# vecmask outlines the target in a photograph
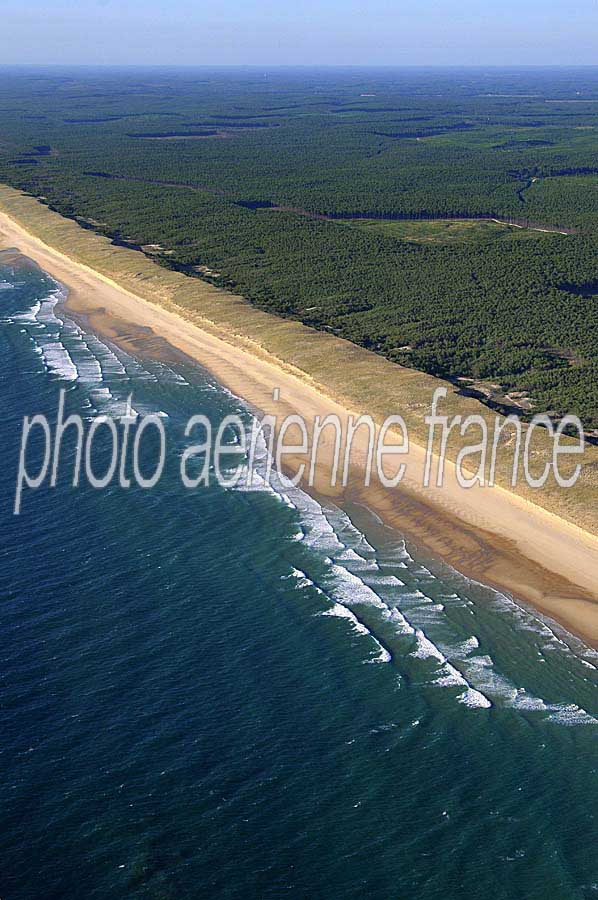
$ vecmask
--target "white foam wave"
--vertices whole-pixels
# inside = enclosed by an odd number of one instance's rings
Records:
[[[557,704],[549,707],[551,712],[548,717],[549,721],[566,726],[593,725],[598,724],[597,719],[575,704]]]
[[[66,298],[66,291],[56,282],[56,287],[45,297],[38,300],[26,311],[17,313],[4,321],[22,325],[32,341],[32,351],[40,357],[47,372],[66,381],[78,383],[85,388],[89,386],[97,391],[96,385],[117,385],[134,379],[158,381],[157,377],[124,351],[103,341],[95,335],[84,332],[79,325],[67,317],[61,317],[56,312],[57,305]],[[167,383],[187,384],[185,380],[171,368],[161,363],[155,363],[159,373]],[[124,402],[110,394],[109,399],[118,401],[116,406],[99,410],[104,414],[118,415]],[[152,414],[167,417],[167,412],[150,410]],[[102,395],[95,393],[96,400]]]
[[[471,685],[461,672],[453,665],[436,645],[426,635],[421,629],[416,629],[415,634],[417,645],[415,650],[411,652],[410,656],[420,659],[432,659],[440,664],[437,677],[432,682],[433,686],[448,688],[462,687],[466,690],[457,698],[459,702],[473,708],[488,708],[492,705],[491,700],[475,687]]]
[[[458,696],[458,701],[471,708],[490,708],[492,705],[491,701],[482,693],[475,689],[470,687],[462,694]]]
[[[369,635],[370,631],[364,624],[360,622],[356,615],[347,607],[339,603],[335,603],[332,607],[318,614],[322,616],[329,616],[341,618],[348,620],[351,624],[354,631],[362,634]]]
[[[30,309],[25,312],[13,314],[12,316],[4,320],[5,323],[35,323],[37,320],[37,316],[41,308],[41,302],[37,301]]]
[[[403,615],[398,608],[394,607],[389,609],[385,612],[385,616],[394,626],[398,634],[403,635],[414,635],[416,631]]]
[[[336,563],[332,563],[331,568],[331,573],[334,577],[333,593],[337,595],[340,599],[350,604],[359,604],[372,606],[382,609],[388,609],[387,604],[369,587],[356,575],[344,567]]]
[[[294,588],[299,589],[307,587],[314,587],[319,593],[323,593],[306,574],[306,573],[299,569],[293,567],[290,575],[286,576],[281,576],[285,579],[295,579],[296,583]]]
[[[446,658],[435,644],[427,638],[427,637],[421,629],[415,629],[415,635],[417,639],[417,646],[415,650],[411,652],[411,656],[422,659],[433,658],[437,659],[440,663],[446,663]]]
[[[51,374],[56,375],[68,381],[72,381],[76,380],[78,375],[77,368],[65,346],[59,341],[42,341],[40,346],[42,358],[47,370]]]
[[[471,637],[457,645],[453,650],[453,655],[459,658],[463,658],[467,656],[480,646],[478,638],[475,636],[471,636]]]
[[[375,574],[368,576],[370,583],[382,587],[405,587],[405,583],[395,576],[393,575]]]
[[[324,510],[324,513],[337,534],[342,543],[366,556],[370,554],[375,556],[375,550],[369,543],[362,532],[355,526],[345,511],[337,507],[329,507]]]
[[[433,682],[433,684],[442,687],[452,687],[463,686],[467,688],[469,687],[468,683],[458,670],[453,665],[446,660],[441,669],[441,674]]]
[[[424,630],[434,625],[438,625],[442,626],[446,624],[445,608],[443,604],[430,602],[411,608],[409,612],[410,621],[415,625]]]
[[[376,572],[378,569],[377,563],[373,560],[367,559],[361,556],[352,548],[346,548],[336,555],[335,559],[340,562],[350,564],[352,569],[367,572]]]
[[[368,661],[373,662],[387,663],[391,662],[392,658],[391,654],[371,632],[358,618],[352,611],[342,604],[338,603],[334,603],[329,609],[323,611],[318,615],[325,616],[330,616],[344,619],[350,622],[352,629],[357,633],[368,636],[375,644],[378,649],[378,656]]]

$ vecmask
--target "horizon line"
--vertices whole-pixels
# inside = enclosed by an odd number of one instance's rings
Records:
[[[72,68],[103,69],[114,68],[131,69],[135,68],[156,69],[255,69],[259,70],[268,69],[286,70],[293,69],[342,69],[347,70],[376,69],[397,69],[458,70],[469,69],[473,70],[542,69],[598,69],[598,63],[510,63],[506,64],[448,63],[444,64],[422,63],[364,63],[354,64],[332,63],[293,63],[289,64],[271,63],[141,63],[98,62],[94,63],[68,62],[64,63],[48,62],[21,62],[17,63],[0,63],[0,69],[23,68],[48,68],[59,69]]]

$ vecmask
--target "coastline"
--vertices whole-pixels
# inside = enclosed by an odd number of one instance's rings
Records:
[[[205,366],[227,388],[266,414],[300,414],[307,419],[335,412],[343,421],[352,413],[370,412],[367,383],[363,395],[343,396],[334,381],[327,381],[325,366],[314,376],[306,363],[299,366],[291,353],[284,353],[285,346],[305,337],[307,355],[331,351],[327,366],[334,369],[353,362],[356,385],[369,364],[373,378],[385,377],[389,366],[400,371],[402,394],[389,413],[401,412],[411,403],[410,413],[422,419],[423,391],[429,391],[428,410],[433,388],[444,382],[394,365],[338,339],[256,310],[239,298],[181,274],[166,272],[137,252],[120,248],[51,212],[37,202],[3,186],[0,193],[0,246],[16,247],[69,289],[67,308],[76,315],[85,316],[96,331],[140,354],[168,354],[168,344]],[[365,448],[358,443],[347,489],[330,489],[326,458],[321,459],[315,490],[341,504],[345,500],[366,506],[417,544],[422,545],[468,577],[519,597],[591,644],[598,645],[598,540],[592,514],[593,483],[588,484],[588,519],[580,518],[574,505],[571,521],[503,487],[463,489],[456,482],[454,465],[447,461],[447,480],[442,489],[420,487],[426,449],[416,428],[407,459],[410,475],[399,489],[388,489],[379,484],[363,487]],[[131,270],[112,278],[95,268],[79,249],[87,242],[91,253],[99,253],[108,272],[114,259],[122,259]],[[484,409],[477,401],[458,397],[451,388],[450,407],[466,414]],[[198,299],[194,310],[179,299],[175,291],[181,278]],[[66,234],[57,241],[50,229],[57,224]],[[272,336],[266,329],[276,333],[276,353],[271,351]],[[272,389],[280,388],[281,401],[273,401]],[[589,450],[588,471],[598,457]],[[575,499],[582,511],[584,497]]]

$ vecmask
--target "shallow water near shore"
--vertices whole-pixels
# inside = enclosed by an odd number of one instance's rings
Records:
[[[184,489],[179,471],[188,417],[205,412],[215,424],[228,412],[252,421],[249,410],[198,367],[137,358],[75,324],[59,308],[57,286],[41,272],[8,265],[0,269],[0,373],[4,410],[1,481],[3,552],[0,566],[2,690],[2,886],[7,897],[290,897],[584,898],[598,895],[598,875],[592,850],[598,837],[596,759],[598,653],[499,593],[467,581],[449,567],[414,548],[361,507],[342,509],[320,502],[282,480],[272,487]],[[155,489],[70,487],[75,448],[66,441],[57,486],[24,492],[21,516],[12,516],[22,417],[40,412],[55,420],[60,389],[66,389],[67,412],[124,414],[128,395],[137,414],[162,413],[169,449],[165,473]],[[97,440],[96,471],[106,470],[109,449]],[[44,448],[31,447],[32,471]],[[144,443],[149,468],[156,449]]]

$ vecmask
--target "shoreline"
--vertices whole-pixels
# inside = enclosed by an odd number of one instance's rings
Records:
[[[346,501],[368,507],[386,523],[469,578],[502,591],[529,604],[593,646],[598,646],[598,539],[596,535],[502,487],[465,490],[455,483],[453,463],[447,462],[448,483],[441,489],[418,487],[417,478],[409,477],[400,488],[389,489],[376,482],[364,488],[365,447],[358,444],[347,489],[331,489],[326,458],[321,460],[313,491],[341,505]],[[143,258],[136,267],[143,272],[145,297],[51,244],[43,227],[32,231],[5,211],[0,213],[0,245],[16,247],[68,288],[67,310],[88,320],[93,330],[140,355],[168,355],[170,346],[205,367],[227,388],[264,414],[300,414],[308,420],[334,412],[342,419],[369,410],[360,404],[345,404],[321,390],[321,383],[291,361],[270,352],[255,337],[223,331],[226,323],[188,312],[161,290],[159,266]],[[291,340],[310,329],[260,312],[245,304],[244,315],[255,321],[257,338],[265,324]],[[426,453],[415,437],[407,457],[410,472],[420,471]],[[107,240],[84,231],[84,238],[99,241],[113,254],[141,255],[111,245]],[[55,217],[77,232],[84,230],[48,210],[30,198],[25,198],[47,217]],[[200,294],[226,294],[188,278]],[[460,406],[477,412],[481,404],[471,400]],[[224,303],[244,304],[241,299],[228,294]],[[423,375],[427,386],[444,382]],[[281,401],[273,401],[272,389],[280,388]],[[313,341],[319,343],[330,336],[320,334]],[[371,353],[359,351],[373,358],[372,366],[380,361]],[[402,378],[411,378],[411,370],[402,370]],[[156,269],[156,286],[148,281]],[[291,468],[301,459],[290,457]]]

